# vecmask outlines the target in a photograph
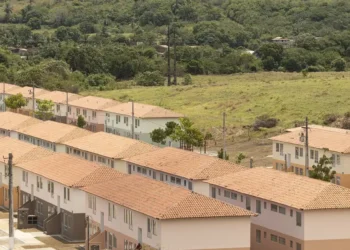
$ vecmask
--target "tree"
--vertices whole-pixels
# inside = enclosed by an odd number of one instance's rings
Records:
[[[36,17],[34,17],[30,19],[27,24],[30,28],[31,27],[32,30],[37,30],[41,29],[41,20],[38,18]]]
[[[5,18],[6,22],[9,22],[11,14],[12,14],[13,10],[13,9],[9,2],[6,2],[4,10],[5,12]]]
[[[159,144],[159,143],[164,145],[166,142],[165,140],[167,136],[165,132],[166,131],[160,128],[153,130],[150,134],[150,136],[153,142],[155,142]]]
[[[337,58],[339,59],[335,59],[332,63],[332,66],[335,70],[339,72],[341,71],[345,71],[346,65],[346,61],[343,59],[341,58]]]
[[[328,182],[332,181],[333,180],[336,173],[336,171],[332,171],[332,167],[328,165],[330,165],[334,159],[327,158],[324,154],[323,157],[320,159],[318,164],[312,166],[313,170],[310,170],[309,173],[310,178],[312,178],[322,180]]]
[[[151,72],[150,71],[146,71],[146,72],[138,74],[136,77],[136,82],[138,85],[145,86],[159,86],[164,85],[165,78],[164,77],[159,71],[155,71]]]
[[[246,157],[243,153],[239,153],[237,156],[236,161],[237,164],[240,164],[242,160],[246,158]]]
[[[13,95],[5,99],[5,103],[6,107],[10,108],[11,109],[16,110],[26,105],[26,100],[20,92],[19,94]]]
[[[83,128],[86,124],[86,122],[83,116],[81,115],[78,116],[77,125],[78,127]]]
[[[38,100],[36,101],[37,105],[37,110],[35,113],[36,117],[44,121],[52,119],[53,115],[54,117],[53,109],[55,104],[50,100]]]
[[[170,136],[173,140],[181,142],[180,143],[180,147],[186,150],[193,150],[193,146],[198,147],[202,146],[203,142],[203,135],[198,129],[193,127],[193,122],[188,119],[190,118],[185,117],[184,118],[180,118],[180,124],[179,124],[175,127],[174,132]]]
[[[224,156],[224,152],[222,148],[218,151],[218,158],[223,159],[224,158],[223,154]],[[229,156],[226,151],[225,156],[225,160],[229,160]]]

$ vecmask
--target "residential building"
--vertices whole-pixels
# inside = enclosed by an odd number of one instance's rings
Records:
[[[82,98],[69,102],[68,113],[68,123],[77,124],[78,117],[81,115],[87,123],[85,128],[91,131],[96,132],[105,131],[105,114],[104,109],[119,104],[119,102],[109,99],[99,97],[91,96],[87,96]]]
[[[55,153],[52,155],[38,160],[23,162],[15,165],[21,172],[20,190],[21,188],[21,208],[18,210],[21,217],[18,228],[27,227],[26,222],[35,216],[36,220],[31,227],[36,226],[44,231],[48,234],[58,234],[69,241],[85,241],[85,233],[85,194],[80,188],[106,181],[115,180],[123,175],[118,172],[95,163],[91,163],[65,154]],[[26,213],[24,217],[22,213]]]
[[[5,104],[4,99],[5,101],[7,91],[12,91],[16,89],[18,89],[21,87],[12,84],[4,83],[0,83],[0,112],[5,112],[6,110]]]
[[[10,90],[6,92],[6,96],[19,94],[19,93],[23,95],[23,96],[26,100],[26,106],[23,107],[18,110],[19,113],[26,115],[32,115],[33,111],[33,88],[31,87],[26,86],[26,87],[10,89]],[[42,89],[38,88],[34,88],[34,97],[35,99],[41,95],[48,93],[49,93],[49,91]],[[36,111],[36,105],[35,103],[34,108]]]
[[[163,249],[167,250],[190,249],[221,249],[250,250],[250,217],[255,215],[248,211],[184,189],[166,184],[139,176],[130,175],[120,178],[116,181],[110,181],[82,188],[87,196],[85,205],[86,214],[89,218],[89,249],[135,249],[137,244],[141,244],[143,249]]]
[[[116,169],[122,173],[135,174],[140,175],[160,181],[173,185],[179,186],[207,196],[210,195],[208,186],[202,181],[232,173],[246,170],[247,168],[217,158],[193,152],[174,148],[166,147],[153,151],[124,159],[126,164],[118,166]]]
[[[40,146],[53,151],[60,152],[66,152],[66,147],[64,143],[71,140],[89,135],[92,133],[88,131],[71,125],[50,121],[47,121],[33,125],[15,130],[18,134],[18,139],[36,145]]]
[[[57,122],[67,123],[67,113],[68,111],[67,106],[67,102],[69,105],[69,102],[82,98],[82,96],[75,94],[66,92],[58,91],[52,91],[45,94],[38,96],[37,100],[50,100],[55,104],[53,110],[54,117]]]
[[[174,122],[179,123],[179,118],[184,116],[181,114],[156,106],[138,103],[134,103],[134,125],[132,123],[132,102],[127,103],[123,103],[115,106],[109,107],[104,109],[105,113],[105,132],[111,133],[127,137],[132,137],[132,126],[134,126],[134,137],[136,139],[144,141],[151,144],[154,142],[151,140],[150,133],[155,129],[162,128],[166,128],[166,122]],[[166,145],[171,146],[174,142],[168,137],[166,140]]]
[[[259,216],[252,218],[251,231],[251,250],[282,250],[286,249],[303,250],[327,250],[331,249],[344,250],[349,249],[350,239],[350,232],[346,230],[350,222],[350,189],[326,182],[292,174],[265,168],[255,168],[223,176],[205,181],[211,190],[211,196],[219,200],[256,212]]]
[[[28,116],[16,113],[5,111],[7,112],[0,112],[0,135],[7,136],[11,137],[12,138],[18,139],[18,133],[15,131],[21,128],[26,128],[30,126],[42,123],[42,121]]]
[[[8,137],[1,137],[0,140],[0,206],[5,209],[9,208],[9,193],[8,185],[9,181],[8,170],[8,159],[9,153],[13,153],[13,165],[20,164],[18,163],[44,158],[54,153],[45,149]],[[14,211],[17,211],[20,203],[20,188],[19,186],[22,174],[17,168],[13,168],[13,203]]]
[[[66,147],[66,153],[75,156],[91,161],[100,163],[113,168],[120,169],[125,166],[124,158],[130,157],[149,152],[153,151],[158,149],[158,148],[149,144],[139,141],[103,132],[97,132],[83,137],[67,141],[64,143]]]
[[[309,154],[308,155],[308,169],[311,170],[313,165],[317,165],[319,161],[324,155],[332,160],[331,167],[337,172],[333,183],[350,188],[350,131],[343,129],[333,128],[315,125],[310,125],[308,133]],[[270,138],[273,143],[273,153],[272,153],[274,168],[278,170],[292,172],[301,175],[307,175],[308,173],[307,169],[305,169],[306,161],[306,148],[305,143],[306,137],[305,128],[300,127],[287,130],[286,133]]]

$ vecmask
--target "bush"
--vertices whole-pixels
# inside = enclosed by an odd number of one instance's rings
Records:
[[[346,129],[350,129],[350,119],[348,118],[344,118],[342,122],[341,123],[341,128]]]
[[[137,85],[146,86],[160,86],[164,85],[165,78],[159,71],[155,71],[151,72],[150,71],[146,71],[146,72],[138,74],[135,78]]]
[[[37,30],[41,29],[41,22],[39,18],[35,17],[34,17],[30,19],[29,20],[27,24],[32,30]]]
[[[182,84],[185,85],[192,85],[193,82],[192,81],[191,75],[190,74],[186,74],[184,77]]]
[[[324,116],[323,123],[323,124],[328,126],[329,125],[330,125],[337,120],[338,116],[337,118],[337,115],[333,114],[327,114]]]
[[[346,62],[344,59],[340,58],[337,58],[339,59],[334,59],[336,60],[332,61],[332,66],[335,70],[339,72],[340,71],[345,71],[346,66]]]
[[[260,128],[272,128],[276,126],[278,122],[279,121],[275,118],[272,118],[267,115],[264,115],[257,117],[255,123],[253,125],[254,130],[260,130]]]
[[[325,68],[321,65],[318,65],[314,66],[309,66],[307,69],[308,72],[321,72],[325,71]]]
[[[114,85],[115,83],[114,77],[108,74],[92,74],[88,76],[85,81],[90,86],[100,86],[98,87],[109,85]]]

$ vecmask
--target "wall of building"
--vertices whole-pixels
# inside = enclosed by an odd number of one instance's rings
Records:
[[[124,222],[124,211],[125,207],[115,204],[116,218],[109,218],[108,213],[108,201],[98,197],[96,197],[96,209],[94,212],[92,208],[89,208],[88,198],[89,194],[86,194],[86,200],[85,204],[86,210],[86,215],[90,217],[94,221],[98,222],[100,225],[103,217],[105,229],[108,228],[123,235],[123,238],[133,239],[134,241],[138,242],[139,227],[142,231],[142,242],[145,244],[155,248],[160,248],[161,232],[161,225],[159,221],[136,211],[132,211],[132,215],[133,221],[131,229],[128,224]],[[151,234],[148,238],[147,229],[147,218],[151,218],[152,220],[156,220],[157,226],[156,235]],[[123,242],[123,239],[120,240]]]
[[[161,220],[161,232],[162,238],[161,249],[171,250],[186,249],[250,249],[250,217],[236,217],[232,218],[215,218],[187,219],[165,220]]]
[[[210,196],[210,185],[208,183],[201,181],[193,181],[193,191],[200,194],[204,195],[208,197]]]
[[[82,108],[71,106],[70,105],[71,110],[68,114],[68,117],[69,121],[75,121],[75,124],[79,116],[78,112],[77,114],[77,109],[81,110],[80,111],[80,115],[84,117],[84,118],[87,123],[87,125],[92,124],[99,124],[103,126],[104,126],[105,122],[105,113],[101,111],[89,109]],[[96,113],[96,117],[93,116],[93,112],[95,111]],[[86,115],[84,115],[84,110],[86,111]]]
[[[29,136],[25,134],[19,133],[18,135],[18,139],[25,142],[42,147],[49,150],[54,151],[56,152],[57,150],[56,143],[48,141],[35,137]]]

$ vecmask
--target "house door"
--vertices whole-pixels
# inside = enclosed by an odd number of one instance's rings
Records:
[[[100,225],[101,232],[105,231],[104,230],[104,214],[105,213],[101,212]]]
[[[212,187],[212,198],[216,198],[216,188],[214,187]]]
[[[59,215],[60,211],[60,197],[61,196],[57,195],[57,212]]]
[[[34,184],[31,184],[31,201],[35,200],[34,199]]]
[[[142,244],[142,228],[138,228],[138,243]]]

